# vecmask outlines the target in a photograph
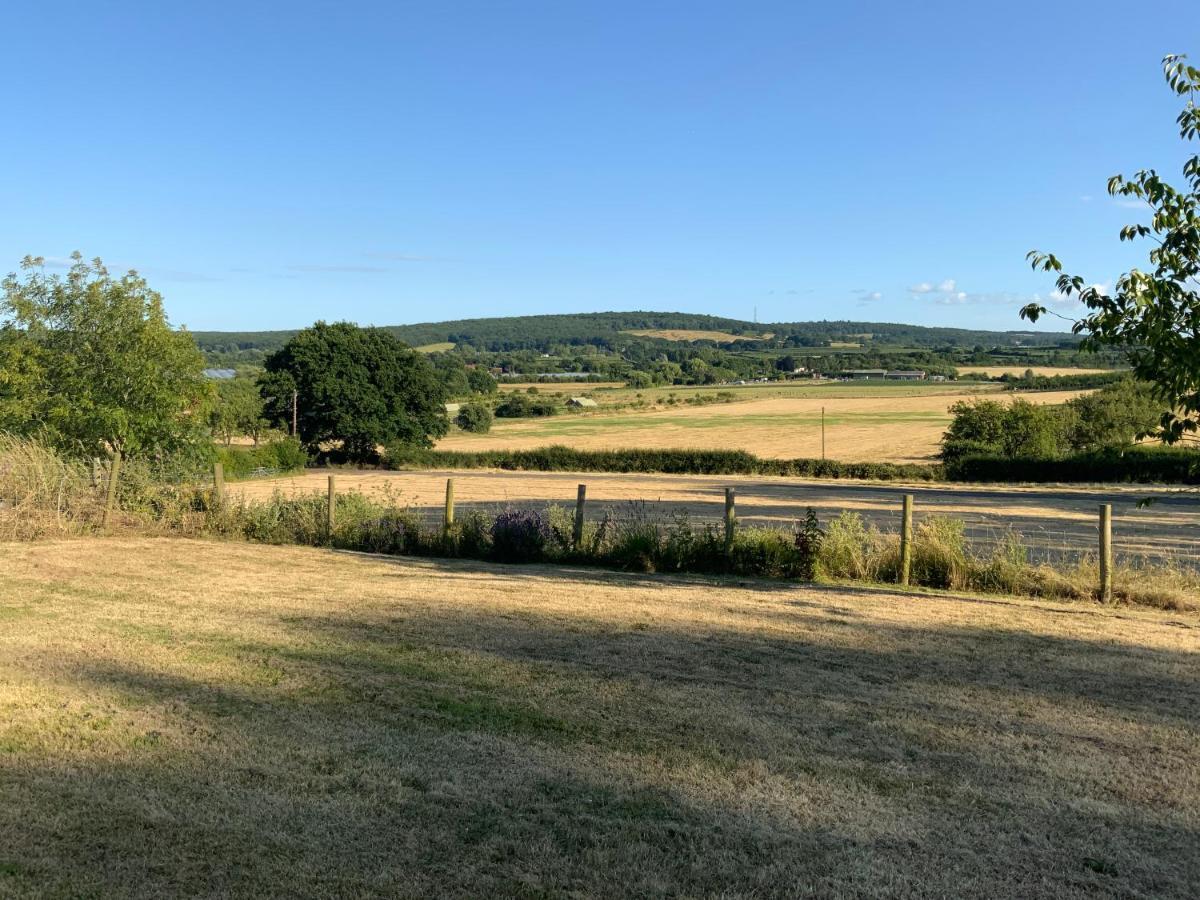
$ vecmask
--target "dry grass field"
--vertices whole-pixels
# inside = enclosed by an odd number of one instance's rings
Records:
[[[143,538],[0,545],[0,897],[329,896],[1194,897],[1200,871],[1200,620],[1189,614],[857,590],[364,557],[309,549]]]
[[[611,390],[624,388],[624,382],[580,382],[563,381],[546,383],[528,382],[502,382],[499,386],[500,391],[526,391],[530,388],[536,388],[539,393],[552,394],[561,394],[565,396],[571,396],[599,389]]]
[[[1060,376],[1105,373],[1114,370],[1106,369],[1042,366],[963,366],[956,368],[960,375],[973,374],[980,374],[990,377],[999,377],[1006,374],[1019,376],[1030,370],[1037,376]]]
[[[726,343],[747,340],[767,339],[774,336],[770,333],[758,335],[738,335],[726,332],[711,330],[669,329],[653,329],[649,330],[630,330],[623,333],[639,336],[658,338],[671,341],[690,341],[707,340],[719,343]]]
[[[840,392],[809,388],[807,396],[748,399],[739,402],[579,415],[562,415],[543,419],[498,421],[486,436],[455,431],[437,444],[440,450],[524,449],[557,444],[588,450],[634,447],[663,448],[702,447],[709,449],[743,449],[767,458],[821,457],[821,410],[825,408],[827,457],[848,462],[921,462],[935,458],[943,432],[951,419],[947,409],[955,401],[975,396],[952,386],[946,392],[924,389],[903,392],[899,389],[878,391],[859,397],[850,390]],[[1066,391],[1030,393],[1024,398],[1036,403],[1063,403],[1080,392]]]

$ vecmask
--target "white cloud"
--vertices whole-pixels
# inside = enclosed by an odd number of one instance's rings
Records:
[[[1151,208],[1147,202],[1141,199],[1135,198],[1129,199],[1114,199],[1113,201],[1117,206],[1128,209],[1147,211]]]
[[[941,293],[952,293],[956,291],[956,280],[952,278],[947,278],[936,283],[929,281],[924,281],[911,286],[908,289],[910,293],[918,294]]]
[[[874,301],[877,300],[882,300],[883,296],[881,292],[876,291],[868,294],[866,299]]]

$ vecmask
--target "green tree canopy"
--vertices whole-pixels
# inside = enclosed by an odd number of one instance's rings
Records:
[[[47,275],[42,258],[26,257],[21,264],[21,274],[12,273],[2,282],[0,353],[0,428],[25,433],[38,433],[65,451],[89,455],[113,452],[140,456],[202,450],[207,447],[207,409],[212,392],[203,375],[204,359],[188,332],[171,329],[160,298],[134,270],[114,279],[98,258],[87,264],[77,252],[66,274]]]
[[[971,455],[1001,455],[1007,457],[1035,457],[1052,458],[1059,453],[1064,424],[1063,414],[1050,406],[1035,405],[1021,398],[1007,404],[989,399],[977,398],[971,401],[958,401],[949,408],[953,418],[944,436],[941,454],[944,461],[951,462]]]
[[[379,445],[396,443],[426,447],[448,430],[445,389],[429,360],[379,328],[363,328],[351,323],[317,323],[291,337],[285,346],[266,359],[262,391],[273,414],[286,425],[290,419],[290,388],[298,392],[298,436],[307,447],[315,451],[325,442],[337,442],[351,459],[361,460],[373,457]]]
[[[1091,350],[1104,346],[1128,348],[1135,377],[1154,385],[1156,397],[1168,410],[1161,415],[1157,436],[1171,444],[1200,431],[1200,266],[1200,155],[1191,155],[1182,168],[1189,190],[1179,190],[1166,183],[1154,170],[1138,171],[1130,180],[1118,174],[1108,182],[1108,194],[1142,200],[1152,214],[1149,224],[1130,224],[1120,230],[1121,241],[1151,238],[1157,245],[1149,251],[1150,272],[1134,269],[1119,277],[1111,294],[1080,276],[1064,273],[1062,263],[1052,254],[1031,251],[1029,257],[1035,269],[1059,273],[1056,286],[1061,295],[1078,299],[1090,312],[1073,324],[1073,332],[1085,335],[1082,346]],[[1200,136],[1200,69],[1186,64],[1184,56],[1166,56],[1163,65],[1169,87],[1188,101],[1177,119],[1181,137],[1190,141]],[[1036,302],[1021,309],[1021,316],[1034,322],[1048,311],[1044,305]]]
[[[219,381],[216,385],[216,402],[209,417],[213,432],[228,444],[237,436],[248,436],[254,439],[256,445],[268,424],[264,412],[264,403],[257,380],[253,377],[239,376]]]
[[[487,370],[477,366],[466,371],[470,390],[475,393],[482,394],[495,394],[498,390],[498,382]]]

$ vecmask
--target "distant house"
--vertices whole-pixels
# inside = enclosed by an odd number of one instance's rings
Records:
[[[566,402],[567,406],[575,408],[598,408],[597,401],[587,397],[571,397]]]
[[[860,370],[848,370],[843,374],[852,379],[864,379],[877,378],[881,379],[887,377],[887,370],[881,369],[864,369]]]
[[[916,381],[926,379],[926,371],[890,371],[884,376],[890,380]]]
[[[203,370],[203,375],[207,378],[217,380],[226,380],[233,379],[236,375],[236,370],[228,368],[208,368]]]

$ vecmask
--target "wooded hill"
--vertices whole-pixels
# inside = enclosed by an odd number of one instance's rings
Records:
[[[590,344],[611,349],[628,342],[657,340],[654,336],[637,336],[628,332],[664,330],[721,332],[742,338],[739,346],[818,347],[841,344],[871,348],[968,349],[979,346],[987,348],[1074,347],[1079,339],[1071,334],[1021,331],[1002,332],[883,323],[843,321],[760,323],[699,314],[634,311],[481,318],[385,327],[387,331],[413,347],[448,342],[493,352],[521,350],[551,351],[555,347]],[[282,346],[296,331],[194,332],[194,337],[201,349],[211,355],[252,351],[269,352]],[[759,340],[765,333],[772,338]]]

